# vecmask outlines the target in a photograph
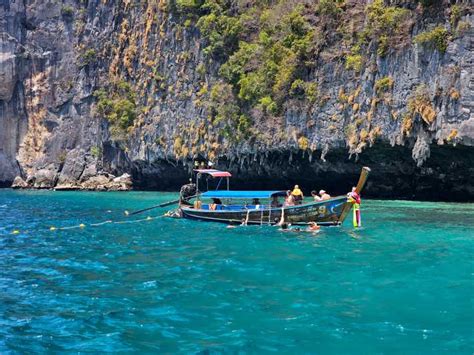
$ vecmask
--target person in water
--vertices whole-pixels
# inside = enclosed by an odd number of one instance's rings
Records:
[[[241,222],[240,223],[240,224],[236,222],[232,222],[226,227],[229,228],[236,228],[238,226],[247,226],[248,220],[247,218],[242,218]]]
[[[315,222],[309,222],[307,230],[311,232],[319,231],[320,230],[320,226]]]
[[[294,201],[296,205],[298,205],[302,203],[304,198],[303,192],[300,189],[298,185],[295,185],[293,190],[291,193],[291,194],[294,198]]]
[[[228,226],[227,224],[227,228],[230,229],[236,228],[237,226],[235,222],[230,222]]]
[[[308,232],[315,233],[319,232],[320,228],[315,222],[310,222],[310,223],[307,228],[303,229],[300,227],[291,227],[291,224],[285,223],[283,223],[280,227],[279,231],[292,232]]]

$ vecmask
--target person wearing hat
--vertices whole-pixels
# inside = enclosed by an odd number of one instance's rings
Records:
[[[331,196],[324,190],[320,190],[319,193],[320,198],[321,196],[321,200],[327,200],[331,198]]]
[[[300,189],[298,185],[295,185],[293,190],[291,193],[292,197],[293,196],[295,203],[296,204],[301,204],[304,198],[303,192]]]

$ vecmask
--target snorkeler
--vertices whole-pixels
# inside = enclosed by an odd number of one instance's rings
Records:
[[[309,222],[308,225],[307,231],[314,232],[314,231],[318,231],[320,230],[320,226],[315,222]]]

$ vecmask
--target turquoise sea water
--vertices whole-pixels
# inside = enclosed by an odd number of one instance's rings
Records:
[[[121,220],[125,209],[134,210],[175,198],[173,194],[142,192],[118,193],[94,193],[0,190],[0,353],[19,352],[154,352],[169,353],[248,352],[363,354],[374,353],[472,353],[474,349],[474,282],[474,204],[462,204],[363,200],[363,228],[355,231],[348,222],[342,227],[325,228],[317,235],[280,232],[272,227],[240,227],[227,230],[226,225],[161,218],[133,223],[89,225],[110,219]],[[83,222],[87,227],[50,231],[50,227],[76,226]],[[147,215],[156,216],[164,210],[154,210]],[[135,221],[145,215],[130,217],[126,221]]]

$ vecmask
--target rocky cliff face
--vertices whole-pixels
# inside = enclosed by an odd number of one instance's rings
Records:
[[[9,185],[18,174],[33,188],[89,186],[98,175],[131,173],[135,188],[170,189],[185,182],[194,159],[209,159],[238,174],[240,187],[250,178],[254,187],[282,187],[297,181],[308,188],[324,186],[336,192],[345,192],[357,175],[361,163],[370,165],[374,171],[367,193],[372,196],[441,199],[474,200],[474,147],[474,24],[470,2],[362,1],[281,2],[264,6],[249,2],[215,1],[59,1],[9,0],[1,2],[0,87],[0,185]]]

